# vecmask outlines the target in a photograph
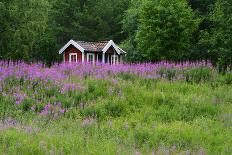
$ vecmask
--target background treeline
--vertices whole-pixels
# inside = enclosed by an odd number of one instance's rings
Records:
[[[232,0],[165,0],[26,0],[22,1],[18,0],[0,0],[0,58],[9,60],[42,61],[49,64],[61,60],[61,56],[58,55],[58,51],[68,40],[72,39],[88,41],[107,40],[111,39],[122,46],[128,52],[126,60],[130,62],[157,61],[163,60],[178,61],[207,59],[218,65],[222,69],[229,67],[231,68],[232,58]]]

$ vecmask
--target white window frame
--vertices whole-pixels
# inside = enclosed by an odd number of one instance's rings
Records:
[[[89,56],[92,55],[93,57],[93,64],[95,64],[95,54],[93,53],[87,53],[87,61],[89,64]]]
[[[76,56],[76,64],[78,61],[77,53],[70,53],[69,56],[69,62],[72,63],[72,58],[71,60],[72,56]]]
[[[111,64],[118,64],[119,62],[119,56],[117,55],[111,55]],[[117,61],[115,62],[114,56],[115,57],[117,57]]]

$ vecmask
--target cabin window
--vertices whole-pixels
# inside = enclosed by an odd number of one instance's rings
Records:
[[[87,62],[93,64],[95,63],[95,57],[94,53],[87,53]]]
[[[69,61],[70,63],[74,63],[75,62],[76,64],[77,60],[77,53],[70,53],[69,57]]]
[[[98,62],[102,62],[102,58],[103,60],[102,56],[103,57],[101,53],[98,54],[98,60],[97,58]]]
[[[119,60],[118,55],[111,55],[111,64],[118,64]]]

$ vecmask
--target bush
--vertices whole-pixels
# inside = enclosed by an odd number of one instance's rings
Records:
[[[80,111],[80,115],[84,117],[89,117],[98,118],[100,119],[105,118],[106,114],[105,110],[100,105],[99,107],[95,106],[90,106],[84,109],[81,109]]]
[[[102,96],[106,96],[107,94],[108,81],[104,81],[96,80],[98,81],[93,80],[89,80],[88,82],[87,80],[87,89],[88,87],[87,91],[84,92],[83,96],[87,102],[89,100],[95,99]]]
[[[118,117],[122,115],[123,114],[125,114],[125,108],[124,104],[118,101],[109,101],[105,106],[105,108],[107,112],[108,115],[114,117]]]
[[[145,144],[149,143],[149,138],[150,136],[149,132],[143,129],[138,129],[136,130],[135,131],[134,136],[136,147],[140,147]]]
[[[27,98],[20,104],[20,108],[21,107],[23,111],[28,111],[32,108],[31,107],[34,102],[32,99],[28,98]]]
[[[129,80],[127,81],[131,80],[131,81],[135,80],[136,77],[137,76],[132,73],[128,73],[120,72],[122,73],[118,73],[117,76],[123,80]]]
[[[213,73],[212,69],[211,69],[208,67],[200,67],[196,68],[192,68],[185,71],[184,70],[185,79],[186,77],[186,82],[197,82],[195,83],[205,82],[211,80],[213,77]]]
[[[178,70],[175,68],[169,68],[161,67],[158,72],[161,77],[164,78],[168,79],[169,80],[175,80],[175,78],[176,78],[178,74]]]
[[[223,84],[228,84],[228,85],[232,84],[232,73],[226,73],[225,75],[221,76],[220,82]]]

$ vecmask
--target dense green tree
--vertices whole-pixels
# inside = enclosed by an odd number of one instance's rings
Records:
[[[122,29],[124,34],[126,34],[126,39],[122,42],[121,46],[127,51],[126,61],[133,62],[138,62],[142,60],[141,54],[138,52],[136,38],[136,33],[138,29],[139,21],[140,20],[138,20],[141,9],[141,8],[143,1],[137,0],[132,0],[129,9],[125,12],[124,16],[123,21],[122,20],[123,25]]]
[[[230,0],[217,0],[217,1],[214,8],[215,9],[211,12],[209,20],[213,23],[211,27],[206,31],[203,32],[201,39],[199,44],[200,44],[203,50],[207,52],[211,60],[216,64],[216,63],[224,70],[229,66],[232,70],[231,66],[232,62],[232,37],[231,39],[232,33],[232,1]]]
[[[147,61],[155,61],[164,59],[169,60],[182,60],[188,50],[190,43],[190,39],[193,33],[197,28],[198,24],[198,20],[194,19],[194,14],[192,10],[188,5],[188,3],[184,0],[175,0],[171,1],[167,0],[157,0],[155,1],[151,0],[147,0],[144,4],[141,11],[140,24],[137,35],[138,46],[143,55]]]
[[[121,41],[124,39],[121,33],[121,29],[122,25],[120,22],[122,20],[124,11],[127,10],[128,5],[129,1],[127,0],[91,0],[85,1],[84,6],[82,1],[72,0],[66,0],[60,1],[56,0],[54,3],[54,20],[57,39],[58,37],[58,42],[63,43],[71,38],[79,40],[91,41],[100,40],[105,40],[112,39],[117,41]]]
[[[57,52],[68,40],[72,39],[89,41],[106,40],[112,39],[119,43],[125,39],[125,36],[122,32],[122,21],[124,12],[127,10],[130,0],[49,0],[37,0],[39,1],[31,0],[20,1],[16,0],[11,1],[7,0],[0,1],[0,16],[2,20],[0,22],[1,26],[0,28],[1,58],[5,59],[39,61],[50,62],[58,61],[59,59]]]
[[[211,8],[214,4],[216,0],[188,0],[191,7],[191,8],[199,14],[202,15],[207,15],[209,12]]]
[[[200,22],[198,29],[193,35],[191,39],[191,45],[189,49],[190,50],[189,57],[190,60],[196,60],[209,59],[209,56],[207,50],[202,50],[202,48],[199,44],[199,41],[202,34],[203,33],[209,29],[209,27],[211,27],[213,23],[211,22],[209,18],[210,10],[212,10],[216,0],[203,0],[205,1],[199,0],[189,0],[189,4],[194,11],[197,16],[201,19]]]
[[[0,23],[1,27],[0,32],[0,48],[1,54],[0,52],[1,57],[7,59],[20,60],[24,60],[28,61],[30,58],[32,49],[35,45],[36,41],[40,39],[42,34],[43,34],[47,27],[48,18],[49,4],[46,0],[26,0],[22,1],[16,0],[4,0],[0,2],[0,19],[1,19]]]

